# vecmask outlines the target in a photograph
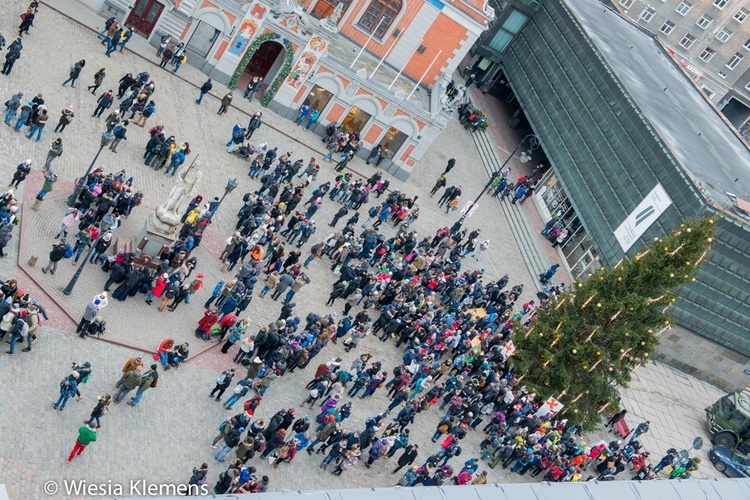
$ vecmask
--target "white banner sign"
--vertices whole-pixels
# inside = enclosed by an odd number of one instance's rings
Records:
[[[563,409],[562,408],[565,406],[553,397],[550,397],[544,404],[540,406],[536,413],[533,415],[536,417],[541,417],[549,414],[553,416]]]
[[[658,218],[673,202],[659,182],[654,188],[636,208],[621,224],[614,232],[615,235],[624,252],[627,252],[633,245]]]

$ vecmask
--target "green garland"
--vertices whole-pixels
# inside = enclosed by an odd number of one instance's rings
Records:
[[[268,105],[275,95],[282,83],[291,72],[293,64],[294,52],[293,48],[288,40],[284,38],[283,43],[286,50],[284,63],[282,69],[267,90],[261,100],[261,105],[265,107]]]
[[[284,80],[290,74],[293,64],[294,50],[291,44],[287,39],[283,39],[282,43],[285,49],[285,59],[282,69],[274,80],[270,85],[260,101],[262,106],[266,107],[273,98]],[[234,73],[229,83],[228,88],[234,90],[247,65],[250,61],[255,53],[262,44],[267,41],[275,41],[281,39],[281,35],[274,33],[269,33],[257,36],[248,47]]]

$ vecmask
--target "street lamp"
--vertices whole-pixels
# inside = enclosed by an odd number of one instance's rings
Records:
[[[529,160],[533,151],[539,148],[540,144],[539,139],[536,135],[532,133],[522,138],[518,144],[498,170],[493,172],[489,180],[485,185],[472,204],[476,206],[479,200],[498,176],[502,174],[504,168],[511,159],[524,144],[528,144],[529,148],[528,150],[523,152],[521,160],[523,164]],[[458,222],[459,228],[467,216],[463,213]]]
[[[70,281],[66,287],[63,292],[67,296],[71,294],[84,268],[88,262],[92,255],[95,250],[97,243],[107,234],[109,234],[111,238],[114,234],[115,227],[114,227],[100,233],[99,237],[91,244],[90,248],[85,257],[83,261],[77,269]]]
[[[236,178],[228,180],[224,193],[213,211],[209,214],[209,222],[211,221],[214,215],[218,210],[227,195],[231,193],[238,186],[238,182]]]
[[[100,154],[105,147],[111,143],[114,137],[111,131],[107,130],[102,135],[100,141],[100,147],[93,159],[85,174],[79,178],[73,193],[69,197],[66,204],[70,207],[74,206],[78,196],[82,190],[86,180],[93,168]]]

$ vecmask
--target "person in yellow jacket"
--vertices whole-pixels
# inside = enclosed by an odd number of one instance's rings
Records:
[[[186,62],[187,60],[187,56],[185,52],[182,53],[182,54],[177,57],[174,66],[173,72],[176,73],[182,64]]]

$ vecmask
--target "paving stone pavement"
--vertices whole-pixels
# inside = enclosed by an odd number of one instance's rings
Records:
[[[14,275],[13,259],[29,271],[32,293],[45,293],[59,303],[71,317],[78,318],[89,298],[99,292],[105,276],[92,265],[85,270],[73,295],[66,297],[60,292],[75,269],[65,260],[54,277],[40,273],[64,210],[63,197],[69,193],[74,179],[85,170],[96,150],[103,122],[90,117],[95,98],[84,90],[96,69],[107,66],[109,87],[127,71],[149,70],[156,80],[158,113],[150,123],[162,123],[181,140],[189,141],[205,175],[198,189],[206,198],[221,194],[227,179],[236,175],[241,181],[240,188],[226,199],[197,254],[208,286],[189,306],[182,304],[175,313],[157,313],[155,305],[148,309],[141,295],[121,303],[112,300],[104,312],[111,330],[108,336],[152,351],[162,337],[191,338],[206,298],[221,273],[215,258],[232,226],[243,193],[258,186],[246,177],[247,164],[227,154],[223,146],[235,120],[248,120],[237,108],[224,117],[216,116],[217,100],[210,99],[194,107],[195,89],[206,77],[189,65],[181,68],[178,78],[128,51],[106,59],[91,30],[43,7],[12,76],[0,79],[0,90],[4,97],[23,89],[27,98],[43,91],[52,119],[39,144],[5,128],[0,128],[0,179],[8,179],[18,162],[33,157],[36,166],[42,165],[59,110],[72,103],[78,117],[62,135],[66,153],[54,164],[62,179],[37,213],[24,208],[24,233],[21,249],[2,260],[4,276]],[[227,410],[205,397],[220,370],[231,366],[231,354],[222,355],[216,346],[178,372],[165,373],[158,390],[147,393],[139,407],[118,406],[105,418],[100,441],[87,450],[82,460],[68,467],[63,460],[75,440],[77,427],[93,406],[96,394],[111,391],[124,361],[136,351],[103,342],[81,341],[70,333],[70,320],[65,320],[61,331],[45,326],[45,333],[32,352],[11,357],[0,353],[0,365],[5,383],[0,386],[0,415],[11,415],[14,427],[0,451],[0,482],[8,485],[12,498],[45,498],[41,488],[46,479],[76,478],[118,482],[140,478],[167,483],[188,479],[191,467],[205,461],[211,466],[210,480],[215,482],[219,469],[208,446]],[[392,182],[392,186],[420,196],[421,217],[413,227],[422,235],[432,234],[437,227],[451,224],[457,217],[445,214],[427,194],[449,158],[456,155],[459,161],[448,180],[462,185],[467,200],[480,191],[487,178],[469,135],[453,120],[407,183]],[[650,366],[641,368],[625,395],[635,415],[653,421],[654,455],[662,453],[672,438],[688,444],[699,430],[701,409],[716,399],[709,389],[694,389],[675,371],[661,373],[676,401],[685,408],[692,427],[684,433],[678,415],[668,416],[659,405],[665,383],[651,383]],[[147,132],[132,126],[127,140],[116,155],[104,150],[99,164],[110,170],[126,168],[147,199],[122,226],[119,235],[133,236],[172,187],[171,181],[139,164]],[[274,490],[390,486],[396,481],[382,460],[368,470],[358,466],[340,478],[320,473],[317,462],[304,454],[292,465],[273,471],[265,464],[253,463],[272,478]],[[517,245],[498,206],[487,200],[469,221],[469,227],[480,226],[493,242],[483,262],[464,261],[469,270],[483,265],[491,279],[510,271],[512,281],[527,284],[522,301],[531,299],[531,283]],[[297,157],[315,156],[320,139],[265,109],[266,125],[258,131],[257,141],[292,149]],[[96,374],[85,388],[85,399],[60,413],[51,409],[61,377],[67,374],[72,360],[93,362]],[[281,407],[295,407],[305,397],[304,385],[315,371],[310,368],[281,378],[269,391],[257,415],[266,419]],[[325,261],[315,261],[309,269],[313,282],[296,296],[298,314],[330,312],[323,304],[334,278]],[[393,346],[367,337],[357,350],[345,354],[340,346],[328,346],[313,364],[341,355],[347,365],[361,352],[369,351],[390,370],[401,356]],[[282,304],[256,297],[247,311],[253,329],[276,318]],[[381,392],[355,404],[354,416],[347,422],[351,428],[361,428],[366,418],[382,410],[387,400]],[[434,411],[420,415],[413,431],[425,457],[435,447],[428,440],[439,417]],[[71,63],[83,57],[88,61],[77,90],[60,87]],[[328,234],[326,225],[339,205],[327,201],[317,216],[319,231],[305,249]],[[0,24],[8,32],[22,5],[18,2],[0,4]],[[27,201],[38,189],[42,179],[36,171],[20,189]],[[529,480],[492,469],[490,479],[497,482]],[[369,177],[373,170],[357,158],[351,168]],[[78,5],[82,19],[94,19],[86,8],[72,0],[61,1],[59,5]],[[481,436],[474,433],[467,438],[465,449],[476,450]],[[324,164],[319,182],[333,179],[330,164]],[[652,391],[651,404],[641,405],[641,391]],[[40,258],[35,269],[24,264],[32,254]],[[48,33],[52,33],[56,57],[50,57]],[[135,39],[130,45],[143,51],[149,49]],[[708,476],[714,470],[705,463],[700,470]],[[240,108],[252,112],[254,106],[241,101]],[[601,433],[594,433],[586,438],[592,443]],[[202,347],[191,341],[194,353]],[[309,146],[290,140],[290,135]],[[14,245],[21,239],[16,231]]]

